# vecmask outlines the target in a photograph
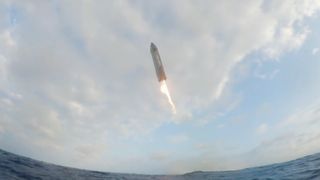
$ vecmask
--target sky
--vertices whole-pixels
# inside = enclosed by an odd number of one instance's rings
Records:
[[[166,0],[158,1],[136,0],[114,0],[108,1],[72,0],[68,1],[50,0],[1,0],[0,5],[0,148],[18,154],[61,165],[100,171],[155,174],[175,174],[201,170],[205,171],[232,170],[286,161],[320,151],[320,0],[257,0],[229,1],[207,0],[196,1],[186,0]],[[157,45],[165,68],[169,90],[178,112],[173,114],[165,96],[161,93],[149,49],[151,41]]]

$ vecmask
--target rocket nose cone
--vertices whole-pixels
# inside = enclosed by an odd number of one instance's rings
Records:
[[[157,49],[154,43],[151,42],[150,49],[153,50]]]

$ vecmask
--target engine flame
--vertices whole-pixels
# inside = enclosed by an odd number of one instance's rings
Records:
[[[176,114],[176,110],[175,105],[173,102],[169,92],[169,89],[168,88],[165,80],[163,80],[160,82],[161,88],[160,86],[160,91],[167,96],[169,103],[170,104],[172,108],[172,112],[175,114]]]

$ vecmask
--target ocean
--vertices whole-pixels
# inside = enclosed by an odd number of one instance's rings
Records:
[[[232,171],[199,171],[178,175],[147,175],[137,174],[115,173],[94,171],[84,170],[61,166],[35,160],[8,152],[4,151],[0,149],[0,180],[22,179],[27,180],[62,180],[71,179],[78,180],[76,179],[85,180],[125,180],[203,180],[243,180],[241,179],[250,180],[269,180],[288,179],[286,180],[295,179],[305,179],[309,180],[314,179],[320,179],[320,153],[307,156],[291,161],[264,166]]]

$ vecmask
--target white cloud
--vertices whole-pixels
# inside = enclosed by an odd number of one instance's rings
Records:
[[[2,55],[0,53],[0,80],[1,80],[0,82],[4,81],[6,78],[6,62],[7,62],[6,58]]]
[[[268,74],[266,74],[258,73],[256,70],[255,76],[258,78],[263,79],[267,79],[271,80],[274,79],[279,72],[281,70],[278,69],[273,70],[271,73]]]
[[[268,124],[264,123],[261,124],[257,127],[256,132],[261,135],[266,133],[267,132],[269,127]]]
[[[95,147],[108,146],[106,140],[95,137],[107,137],[111,139],[117,137],[131,138],[144,136],[164,123],[173,122],[181,122],[185,119],[192,119],[195,111],[209,109],[219,101],[225,101],[224,96],[232,84],[232,75],[234,67],[252,52],[261,51],[274,58],[301,45],[308,34],[309,30],[303,23],[304,18],[313,14],[320,6],[318,1],[307,0],[302,2],[289,0],[279,1],[259,1],[253,0],[241,1],[171,1],[167,0],[158,2],[140,1],[56,1],[27,1],[10,0],[0,3],[0,7],[14,7],[18,14],[5,10],[11,8],[1,8],[0,27],[0,57],[6,57],[0,59],[0,74],[5,74],[9,79],[0,77],[0,98],[12,101],[13,105],[2,103],[5,108],[1,117],[5,117],[7,125],[5,131],[9,137],[16,140],[16,146],[23,146],[18,143],[27,139],[34,139],[27,145],[30,153],[36,154],[38,146],[43,148],[43,158],[47,154],[61,154],[62,158],[50,159],[58,163],[67,164],[72,162],[74,148],[86,152],[79,144],[89,144]],[[169,87],[178,110],[178,118],[172,117],[166,99],[160,94],[148,48],[152,40],[158,45],[167,73]],[[10,27],[10,17],[15,15],[15,27]],[[21,98],[14,98],[9,92],[18,93]],[[99,139],[98,143],[90,144],[92,139]],[[16,151],[23,151],[18,148],[11,148]],[[0,140],[0,145],[8,143]],[[184,141],[188,138],[179,137]]]
[[[274,136],[271,136],[271,138],[263,140],[257,147],[248,153],[248,155],[242,155],[245,157],[250,156],[251,161],[247,161],[247,164],[243,166],[253,166],[273,163],[285,161],[300,157],[306,155],[315,153],[319,151],[320,147],[320,140],[319,142],[320,134],[319,130],[320,126],[320,107],[319,103],[305,108],[286,118],[281,121],[275,126],[276,130],[273,132]]]
[[[199,170],[226,170],[239,169],[287,161],[307,155],[319,152],[320,146],[320,134],[319,130],[320,126],[320,104],[318,103],[305,108],[298,112],[280,121],[277,125],[273,126],[272,132],[273,134],[264,139],[253,149],[243,152],[239,151],[236,153],[230,153],[223,154],[218,150],[226,151],[231,150],[224,144],[219,142],[205,143],[199,143],[195,145],[196,156],[192,156],[182,159],[175,157],[170,162],[167,171],[173,173],[181,173]],[[265,123],[261,123],[257,129],[257,133],[266,133],[270,131],[269,125]]]
[[[187,135],[183,134],[178,134],[174,135],[170,137],[169,138],[169,142],[173,144],[179,144],[187,142],[189,139],[189,137]]]
[[[169,159],[171,154],[171,153],[163,151],[158,151],[160,152],[156,152],[151,155],[150,159],[160,162],[158,161],[165,161]]]
[[[291,50],[296,49],[301,46],[302,42],[303,43],[309,32],[309,30],[307,29],[302,30],[302,32],[294,32],[294,27],[291,27],[294,25],[289,25],[288,27],[284,27],[278,31],[280,32],[274,37],[275,39],[272,43],[271,45],[267,45],[265,49],[266,54],[270,57],[272,58],[276,58],[282,53],[286,51],[290,51]]]
[[[16,43],[12,36],[11,31],[9,30],[4,30],[0,35],[0,40],[3,41],[6,46],[11,48],[12,47],[16,45]]]
[[[216,92],[214,97],[217,99],[220,97],[223,92],[223,91],[229,80],[229,79],[230,78],[226,77],[224,78],[223,78],[219,84],[218,84]]]
[[[319,50],[319,48],[313,48],[312,53],[314,55],[318,54]]]
[[[220,129],[224,128],[226,125],[224,124],[219,124],[218,127]]]
[[[257,67],[255,69],[254,73],[254,77],[264,80],[271,80],[275,78],[280,71],[279,69],[273,69],[272,71],[268,72],[266,72],[262,71],[263,66],[263,62],[260,60],[258,60],[257,63]]]

